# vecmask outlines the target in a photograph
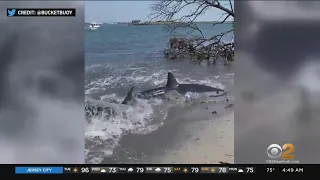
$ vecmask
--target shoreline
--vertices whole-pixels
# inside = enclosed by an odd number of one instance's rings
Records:
[[[232,108],[224,108],[234,100],[233,93],[234,88],[233,83],[234,66],[232,62],[226,67],[221,60],[214,66],[210,66],[206,63],[195,65],[187,59],[181,59],[181,61],[168,61],[161,53],[167,42],[165,32],[158,28],[148,28],[144,30],[119,26],[101,27],[100,31],[86,34],[86,46],[91,48],[86,49],[86,96],[94,98],[101,98],[112,103],[127,94],[133,84],[136,92],[165,85],[168,70],[177,75],[180,83],[193,84],[205,84],[212,87],[220,87],[230,93],[220,98],[208,98],[185,103],[184,101],[160,102],[156,100],[150,104],[138,104],[137,108],[129,107],[128,111],[120,109],[118,116],[92,123],[94,134],[98,140],[89,138],[86,142],[87,153],[86,160],[92,163],[109,164],[157,164],[163,160],[156,161],[156,157],[164,157],[174,150],[186,145],[189,141],[193,142],[208,124],[218,120],[226,114],[230,113]],[[204,31],[208,30],[209,36],[219,34],[232,24],[211,29],[209,24],[203,26]],[[145,53],[136,53],[145,51],[145,44],[153,49]],[[103,53],[96,51],[103,48],[110,53]],[[127,43],[128,39],[133,42],[135,46]],[[114,47],[119,47],[122,51],[115,51]],[[140,111],[130,117],[134,110]],[[101,39],[107,40],[108,43],[101,43]],[[120,38],[124,35],[128,38]],[[202,163],[210,163],[203,160]],[[92,130],[87,127],[87,131]]]
[[[232,112],[222,116],[216,119],[211,121],[211,123],[203,122],[205,124],[205,128],[200,131],[194,133],[187,139],[178,146],[172,149],[167,151],[164,155],[156,158],[155,162],[162,164],[218,164],[221,162],[234,163],[234,112]]]
[[[181,108],[174,108],[168,115],[168,121],[160,128],[146,135],[130,134],[122,137],[112,156],[105,157],[101,164],[217,164],[221,161],[224,162],[233,163],[234,143],[234,129],[233,108],[225,108],[230,102],[219,102],[221,103],[203,104],[199,104],[195,106]],[[214,110],[218,114],[212,114]]]

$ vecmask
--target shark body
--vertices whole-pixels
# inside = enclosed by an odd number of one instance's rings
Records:
[[[176,91],[180,94],[182,95],[193,94],[205,94],[209,96],[210,97],[216,97],[225,95],[226,93],[224,90],[200,84],[179,84],[172,73],[170,72],[169,72],[166,86],[161,87],[147,90],[139,93],[137,95],[138,98],[145,99],[160,97],[171,91]],[[127,104],[132,100],[134,96],[132,95],[133,91],[133,87],[132,87],[125,98],[122,104]]]

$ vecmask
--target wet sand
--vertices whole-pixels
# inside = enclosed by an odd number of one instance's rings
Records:
[[[234,161],[234,114],[232,111],[231,113],[223,116],[215,120],[211,120],[214,122],[201,122],[205,127],[194,132],[194,133],[190,138],[185,140],[185,142],[182,142],[180,147],[173,149],[169,151],[164,155],[159,158],[159,163],[176,164],[219,164],[220,161],[224,162],[233,163]]]
[[[179,107],[171,108],[167,118],[163,126],[151,133],[144,135],[130,134],[123,137],[120,142],[120,146],[115,151],[114,156],[104,159],[103,164],[137,164],[135,163],[149,164],[200,163],[218,163],[221,161],[233,163],[234,145],[233,107],[226,108],[226,106],[234,102],[225,102],[207,103],[200,102],[186,107]]]

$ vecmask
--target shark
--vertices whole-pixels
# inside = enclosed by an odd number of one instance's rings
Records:
[[[141,99],[149,99],[153,98],[162,97],[166,94],[170,92],[175,91],[182,95],[187,96],[185,97],[195,96],[199,96],[204,94],[209,97],[215,97],[227,95],[225,91],[219,88],[212,87],[200,84],[179,84],[174,76],[171,72],[168,72],[167,78],[167,82],[165,86],[147,90],[144,91],[139,93],[138,92],[136,96],[133,96],[133,91],[134,87],[131,88],[124,100],[121,104],[128,104],[132,101],[134,97],[137,97]]]
[[[147,90],[138,93],[134,95],[133,93],[134,89],[133,85],[121,103],[121,105],[125,106],[130,105],[134,105],[135,101],[134,102],[135,98],[145,99],[158,98],[165,97],[166,94],[174,91],[188,98],[188,96],[196,94],[196,96],[203,94],[207,97],[216,97],[226,95],[225,91],[221,89],[200,84],[179,84],[174,76],[171,72],[168,72],[167,78],[167,82],[165,86]],[[88,98],[85,103],[85,108],[86,116],[90,118],[90,117],[95,116],[100,116],[104,115],[109,117],[116,113],[115,109],[116,109],[117,105],[112,103],[108,103]]]

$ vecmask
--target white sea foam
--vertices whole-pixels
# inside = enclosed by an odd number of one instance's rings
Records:
[[[104,115],[91,117],[89,122],[87,120],[85,138],[86,136],[86,163],[101,163],[104,157],[112,155],[116,147],[119,146],[119,142],[123,136],[129,133],[134,134],[147,134],[156,130],[164,124],[169,108],[175,103],[185,103],[185,96],[180,96],[176,94],[167,94],[165,100],[159,99],[143,100],[137,99],[137,102],[133,105],[124,105],[118,104],[125,98],[123,97],[111,92],[100,96],[100,100],[95,101],[96,104],[103,104],[103,107],[113,108],[114,113],[111,115]],[[86,86],[86,94],[89,95],[94,92],[108,90],[110,88],[118,88],[130,82],[130,84],[134,84],[138,87],[141,86],[145,87],[148,86],[157,87],[164,86],[167,80],[167,70],[160,70],[156,72],[149,72],[143,68],[137,68],[131,67],[132,73],[126,74],[122,72],[114,72],[105,77],[91,81]],[[173,69],[168,71],[173,72],[178,82],[189,84],[195,83],[223,89],[225,88],[219,81],[219,77],[210,76],[200,80],[179,73],[179,71]],[[176,97],[170,102],[166,101],[169,97]],[[93,71],[94,68],[102,68],[95,66],[89,71]]]

